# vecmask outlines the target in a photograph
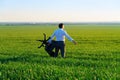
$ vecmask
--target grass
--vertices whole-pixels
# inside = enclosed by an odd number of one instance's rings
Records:
[[[66,50],[67,48],[66,54],[66,58],[62,59],[60,53],[58,57],[59,58],[51,58],[44,50],[44,48],[38,49],[37,47],[41,44],[35,40],[39,39],[43,39],[43,33],[46,33],[49,37],[56,28],[57,30],[57,25],[22,25],[6,26],[2,26],[1,24],[0,29],[0,80],[116,80],[120,79],[120,49],[120,25],[65,25],[65,28],[70,35],[76,40],[78,44],[76,45],[75,45],[66,39]]]

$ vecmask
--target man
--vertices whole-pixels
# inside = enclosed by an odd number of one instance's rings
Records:
[[[66,37],[72,42],[76,45],[76,42],[68,35],[66,31],[64,31],[64,25],[65,24],[61,23],[58,25],[59,29],[55,30],[50,39],[48,42],[51,43],[52,40],[55,36],[56,38],[56,44],[55,49],[55,53],[54,57],[57,57],[58,55],[59,49],[61,52],[61,56],[64,57],[65,57],[65,37]]]

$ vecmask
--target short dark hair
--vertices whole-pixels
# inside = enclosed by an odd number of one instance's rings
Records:
[[[59,28],[63,28],[63,25],[65,24],[61,23],[59,24]]]

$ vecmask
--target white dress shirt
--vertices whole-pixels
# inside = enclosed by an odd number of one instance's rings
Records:
[[[55,37],[56,37],[56,41],[65,41],[65,37],[67,37],[67,40],[68,38],[71,42],[73,40],[67,33],[67,32],[62,29],[59,29],[55,30],[55,31],[52,35],[50,39],[50,40],[47,41],[51,43],[51,40]]]

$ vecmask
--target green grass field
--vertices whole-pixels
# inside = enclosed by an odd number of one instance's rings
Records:
[[[120,25],[69,25],[65,25],[65,28],[69,34],[73,38],[77,41],[78,44],[76,45],[66,39],[66,58],[61,58],[61,55],[59,54],[58,58],[51,58],[44,50],[44,48],[38,49],[37,47],[41,44],[35,40],[39,39],[43,39],[43,33],[46,33],[48,37],[50,36],[55,29],[57,29],[57,25],[26,25],[6,26],[2,26],[1,24],[0,29],[0,80],[119,80],[120,78]]]

